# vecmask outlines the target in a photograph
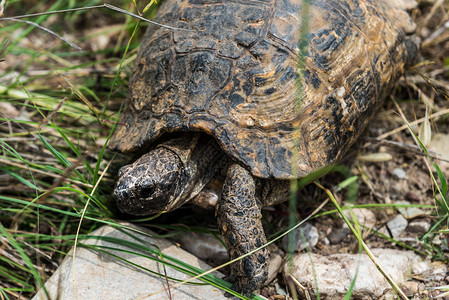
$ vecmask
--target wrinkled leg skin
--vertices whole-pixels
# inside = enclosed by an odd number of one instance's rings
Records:
[[[224,184],[222,197],[217,208],[217,217],[219,228],[225,240],[228,251],[228,255],[230,260],[237,258],[261,246],[266,243],[266,239],[263,229],[261,219],[261,204],[256,198],[256,191],[255,180],[249,172],[238,164],[234,164],[229,167],[227,177]],[[269,253],[265,248],[236,262],[231,265],[231,275],[229,279],[233,282],[233,290],[248,296],[255,290],[260,288],[266,282],[268,271]]]

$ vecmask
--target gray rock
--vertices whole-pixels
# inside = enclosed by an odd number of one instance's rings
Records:
[[[228,261],[227,251],[224,245],[217,238],[210,234],[202,233],[185,232],[185,233],[177,235],[171,238],[173,240],[177,242],[184,249],[199,258],[203,260],[208,260],[213,259],[216,264],[220,265]]]
[[[390,233],[388,231],[386,226],[382,226],[382,227],[378,229],[379,228],[375,228],[373,229],[384,235],[389,236],[390,236]]]
[[[387,226],[393,238],[398,238],[406,228],[408,224],[407,220],[400,214],[399,213],[396,217],[391,220],[387,222]]]
[[[330,243],[335,245],[341,243],[344,239],[350,232],[350,230],[346,225],[345,227],[334,229],[331,232],[327,237],[328,238]]]
[[[377,299],[390,289],[390,285],[380,273],[366,254],[337,254],[329,256],[323,256],[311,253],[306,253],[302,254],[296,254],[293,258],[293,269],[289,270],[288,264],[284,264],[284,275],[290,274],[300,283],[305,286],[314,299],[315,298],[317,285],[321,298],[331,300],[338,299],[342,299],[347,292],[356,273],[357,277],[353,293],[351,299]],[[373,253],[386,271],[393,279],[396,283],[401,284],[410,278],[413,261],[420,258],[411,251],[404,251],[384,249],[372,249]]]
[[[431,224],[428,222],[424,220],[416,220],[418,221],[413,221],[408,224],[407,231],[413,233],[425,233],[429,231]]]
[[[113,243],[103,240],[93,238],[81,242],[85,244],[101,247],[111,247],[140,253],[136,254],[113,250],[103,249],[146,269],[139,268],[109,255],[90,248],[77,247],[74,265],[72,265],[73,250],[70,251],[57,270],[45,285],[51,299],[165,299],[169,299],[168,283],[172,299],[198,299],[198,295],[207,295],[207,299],[227,299],[219,289],[209,285],[193,285],[189,284],[177,285],[177,282],[167,279],[163,276],[153,274],[145,269],[164,274],[169,277],[185,280],[191,277],[168,266],[164,266],[160,263],[142,256],[143,255],[157,257],[147,252],[121,244]],[[126,230],[127,234],[107,225],[95,231],[90,235],[116,239],[125,240],[129,243],[140,243],[141,239],[145,245],[154,249],[159,249],[165,255],[176,258],[193,266],[205,270],[211,268],[196,257],[175,246],[172,242],[162,239],[150,238],[155,234],[141,227],[134,227],[147,234],[139,234],[133,231]],[[47,299],[43,290],[40,290],[32,300]],[[216,272],[216,276],[221,277],[222,275]],[[128,235],[136,236],[139,240]]]
[[[300,251],[307,248],[307,247],[312,248],[317,244],[319,237],[318,229],[309,223],[305,223],[299,227],[294,230],[294,251]],[[285,235],[282,241],[284,248],[287,249],[288,247],[288,235]],[[305,239],[304,241],[303,236]]]
[[[428,213],[421,209],[417,207],[399,207],[398,210],[406,219],[412,219],[421,216],[427,215]],[[407,201],[398,201],[394,203],[397,204],[403,204],[407,205],[411,203]]]
[[[205,261],[213,261],[214,265],[220,265],[228,261],[228,256],[227,251],[223,244],[215,237],[210,234],[186,232],[187,233],[176,235],[170,239],[173,240],[177,243],[185,250],[199,258]],[[266,284],[270,283],[278,274],[283,262],[282,256],[278,254],[279,251],[275,245],[271,244],[269,247],[270,253],[270,259],[267,279]]]

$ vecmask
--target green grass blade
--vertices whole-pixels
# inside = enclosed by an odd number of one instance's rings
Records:
[[[27,266],[28,270],[27,271],[31,273],[33,276],[39,287],[43,287],[43,282],[38,272],[35,268],[30,258],[29,257],[22,248],[22,247],[10,233],[5,229],[1,223],[0,224],[0,232],[3,236],[7,238],[8,241],[15,249],[20,255],[23,260]]]
[[[45,210],[53,212],[58,214],[65,215],[78,218],[82,216],[80,212],[72,212],[45,205],[41,204],[37,204],[37,203],[19,199],[0,195],[0,200],[2,200],[13,204],[24,205],[23,209],[30,207],[34,207],[41,210]],[[104,220],[100,218],[91,216],[88,213],[84,218],[98,222],[110,225],[114,225],[117,223],[110,221]],[[73,191],[85,196],[86,197],[90,197],[81,191],[72,188],[66,187],[56,188],[55,191],[60,191],[64,190]]]
[[[357,182],[357,181],[359,177],[357,176],[351,176],[340,182],[338,185],[337,191],[339,191],[348,187],[352,185]]]
[[[434,163],[433,165],[435,168],[437,172],[441,185],[442,189],[442,193],[443,197],[447,197],[448,190],[448,186],[447,181],[443,173],[438,165]],[[448,201],[448,199],[445,200]]]
[[[9,174],[10,175],[15,178],[20,182],[29,187],[36,190],[36,191],[40,191],[40,188],[23,177],[16,173],[12,172],[8,169],[6,168],[0,167],[0,171],[2,171]]]
[[[38,134],[39,138],[40,138],[44,145],[66,168],[68,168],[72,166],[70,162],[59,152],[49,143],[46,141],[44,137],[40,134]]]
[[[39,133],[37,134],[44,145],[59,161],[62,164],[67,168],[68,168],[72,167],[71,163],[59,152],[49,143],[47,142],[43,136]],[[80,174],[78,170],[74,169],[73,171],[82,182],[86,183],[88,182],[84,177],[82,174]]]
[[[51,125],[54,125],[57,131],[67,144],[70,148],[76,155],[77,157],[81,159],[82,158],[82,154],[81,153],[78,149],[71,141],[65,133],[56,126],[53,124]],[[87,160],[83,160],[84,164],[84,165],[88,171],[92,174],[94,172],[92,168],[89,164]]]

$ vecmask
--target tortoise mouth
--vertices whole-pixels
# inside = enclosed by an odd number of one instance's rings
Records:
[[[120,211],[124,213],[136,216],[146,216],[168,211],[172,210],[170,207],[171,199],[168,197],[153,197],[145,198],[139,197],[135,195],[130,195],[129,191],[120,191],[116,190],[114,193],[114,198],[117,206]]]

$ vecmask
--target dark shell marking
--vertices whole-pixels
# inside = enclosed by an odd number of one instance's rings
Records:
[[[264,178],[273,177],[282,179],[300,177],[333,162],[341,156],[362,131],[365,125],[406,67],[413,62],[418,50],[418,42],[411,33],[415,26],[404,11],[395,7],[395,0],[312,0],[307,53],[303,59],[298,56],[298,44],[300,33],[302,0],[257,1],[187,0],[166,0],[159,10],[158,22],[195,31],[174,31],[150,25],[140,49],[129,89],[128,107],[121,122],[127,124],[119,128],[111,144],[113,148],[126,152],[134,151],[146,146],[165,132],[193,130],[205,132],[215,137],[227,153],[250,168],[253,175]],[[302,78],[303,96],[297,100],[297,78]],[[304,60],[305,70],[296,71],[298,59]]]

